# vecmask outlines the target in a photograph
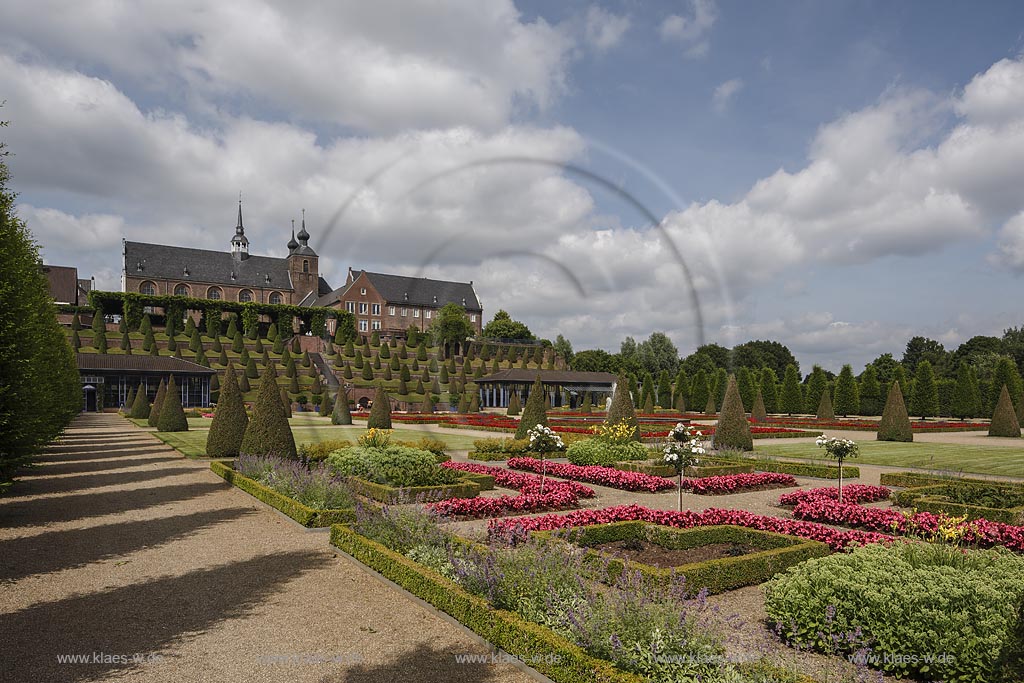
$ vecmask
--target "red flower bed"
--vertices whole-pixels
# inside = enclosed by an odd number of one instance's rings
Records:
[[[797,481],[792,475],[779,473],[763,472],[756,473],[744,473],[689,479],[684,479],[682,486],[696,494],[703,495],[719,495],[740,492],[747,490],[774,487],[798,486]]]
[[[661,477],[635,472],[629,472],[596,465],[584,466],[562,463],[545,462],[531,457],[519,457],[508,459],[508,468],[539,472],[543,470],[549,475],[611,487],[624,490],[654,492],[670,489],[675,486],[671,480]]]
[[[911,515],[905,514],[894,508],[869,508],[854,504],[842,503],[826,498],[817,498],[800,502],[792,512],[796,519],[809,520],[904,535],[918,533],[933,534],[949,520],[948,516],[924,512],[919,512]],[[983,520],[964,521],[957,526],[964,533],[963,542],[981,547],[1004,546],[1017,552],[1024,552],[1024,527]]]
[[[554,480],[545,480],[543,495],[541,491],[541,477],[513,472],[504,469],[469,463],[449,462],[442,463],[442,467],[494,476],[496,485],[519,490],[520,494],[516,496],[504,495],[496,498],[480,497],[464,499],[450,499],[431,504],[429,508],[443,515],[466,517],[494,517],[512,512],[518,513],[565,509],[577,506],[579,497],[591,498],[595,495],[593,490],[579,483]]]
[[[889,487],[852,484],[843,487],[843,494],[844,502],[855,503],[875,502],[888,499],[891,493]],[[779,500],[779,505],[796,505],[807,500],[821,499],[838,500],[839,489],[835,487],[822,487],[783,494]]]
[[[871,532],[848,530],[838,530],[822,524],[754,514],[742,510],[708,509],[701,512],[653,510],[639,505],[624,505],[595,510],[581,510],[559,515],[544,515],[536,517],[493,520],[489,523],[488,533],[492,538],[512,542],[525,538],[530,531],[549,530],[637,520],[678,528],[689,528],[718,525],[733,525],[791,535],[826,543],[834,550],[841,550],[849,547],[894,540],[892,536]]]

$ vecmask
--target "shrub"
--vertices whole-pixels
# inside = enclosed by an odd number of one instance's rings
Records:
[[[517,392],[513,392],[509,400],[507,411],[507,416],[518,416],[522,410]]]
[[[794,364],[788,364],[785,370],[781,393],[779,401],[779,411],[790,415],[803,412],[803,397],[800,385],[799,372]]]
[[[828,650],[855,651],[868,642],[882,669],[900,677],[909,676],[967,682],[992,680],[998,656],[1011,636],[1016,607],[1024,593],[1024,558],[1005,551],[966,551],[950,546],[912,542],[889,546],[873,545],[807,562],[784,573],[766,586],[765,608],[769,619],[777,623],[777,632],[794,644]],[[898,658],[881,659],[884,654],[899,654]],[[856,639],[846,640],[845,634],[859,634]]]
[[[371,410],[367,422],[367,428],[386,429],[392,429],[390,401],[386,391],[382,385],[378,385]]]
[[[594,465],[611,466],[618,462],[645,460],[649,458],[649,451],[639,442],[630,440],[623,443],[614,443],[597,438],[575,441],[569,445],[566,454],[570,463],[581,466]]]
[[[527,432],[538,425],[548,426],[544,404],[545,392],[541,378],[537,375],[526,402],[523,413],[518,425],[515,435],[515,439],[523,439],[527,437]]]
[[[281,396],[277,386],[277,375],[274,364],[267,366],[261,378],[259,390],[251,419],[246,429],[239,452],[248,455],[270,455],[286,458],[297,458],[297,453],[293,435],[281,400]]]
[[[751,419],[755,422],[767,422],[767,414],[764,400],[762,395],[762,391],[758,387],[751,413]]]
[[[320,442],[312,443],[303,443],[298,446],[298,456],[301,461],[308,463],[313,463],[323,461],[333,452],[343,449],[352,447],[353,445],[350,441],[342,439],[329,439]]]
[[[354,508],[356,502],[355,498],[343,480],[335,475],[321,462],[310,468],[303,463],[271,456],[246,456],[242,455],[234,461],[234,469],[244,476],[248,477],[269,488],[310,508],[317,510],[333,510]]]
[[[132,418],[139,419],[148,419],[151,409],[147,393],[143,384],[140,382],[137,389],[128,415]]]
[[[827,388],[822,392],[816,413],[816,419],[824,421],[835,421],[835,412],[834,412],[831,400],[830,393]]]
[[[292,411],[291,400],[288,393],[283,387],[279,389],[280,402],[286,418],[292,417]],[[243,375],[243,380],[247,379]]]
[[[877,433],[877,440],[884,441],[913,442],[913,432],[900,387],[899,382],[892,382]]]
[[[188,431],[188,425],[181,401],[181,394],[172,374],[166,386],[165,396],[160,406],[157,430],[161,432],[175,432]]]
[[[206,441],[206,455],[212,458],[233,458],[239,454],[241,445],[249,420],[238,385],[234,365],[229,365],[225,373],[223,386]]]
[[[330,454],[327,459],[329,466],[338,474],[360,478],[375,483],[398,487],[425,486],[452,484],[460,482],[460,476],[457,472],[440,467],[433,453],[420,449],[390,444],[382,448],[363,446],[357,446],[341,449]]]
[[[1021,431],[1007,387],[1004,383],[999,395],[990,425],[989,436],[1010,437],[1021,437]]]
[[[735,377],[730,376],[722,409],[713,437],[713,444],[716,449],[726,448],[743,450],[748,451],[753,449],[753,443],[751,434],[736,384]]]
[[[633,428],[632,437],[635,441],[640,441],[640,430],[629,388],[631,383],[621,372],[617,378],[611,405],[606,416],[605,424],[612,426],[624,423]]]
[[[162,378],[152,404],[152,406],[149,411],[147,422],[150,427],[158,427],[159,418],[159,414],[162,408],[166,395],[166,384]]]
[[[529,450],[529,439],[489,438],[486,439],[478,439],[473,442],[474,450],[479,453],[491,453],[522,454]]]

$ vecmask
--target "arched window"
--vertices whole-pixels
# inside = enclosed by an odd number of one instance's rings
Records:
[[[272,292],[269,297],[269,303],[271,304],[278,305],[283,303],[283,297],[281,293],[277,292]]]
[[[239,292],[239,301],[244,303],[245,302],[253,302],[253,291],[246,289],[244,289]]]
[[[155,283],[151,281],[145,281],[140,284],[139,289],[140,293],[146,295],[156,295],[157,291]]]
[[[217,287],[210,287],[207,292],[207,298],[213,300],[221,300],[223,295],[221,288]]]
[[[303,264],[302,269],[303,267],[303,273],[309,273],[309,261],[307,260],[303,260]]]
[[[176,296],[190,296],[190,291],[188,286],[184,284],[178,284],[173,291]]]

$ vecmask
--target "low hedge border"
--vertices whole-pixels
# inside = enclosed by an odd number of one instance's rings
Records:
[[[612,663],[590,656],[580,648],[547,628],[528,621],[514,613],[493,608],[485,599],[474,595],[434,571],[359,534],[349,525],[334,525],[331,529],[331,543],[345,553],[454,619],[496,647],[516,657],[529,666],[558,683],[642,683],[642,677],[617,669]],[[738,663],[739,670],[798,683],[816,683],[814,679],[785,671],[764,662]]]
[[[468,477],[462,476],[462,483],[430,486],[394,487],[369,481],[356,477],[349,477],[348,482],[354,492],[372,499],[389,504],[397,504],[415,502],[430,502],[453,498],[474,498],[482,489],[480,484]],[[490,482],[493,489],[493,477]]]
[[[748,462],[753,465],[755,471],[766,472],[772,472],[812,478],[833,479],[839,479],[839,466],[788,462],[774,460],[754,459],[738,457],[718,456],[719,460],[727,462]],[[844,479],[856,479],[860,477],[860,471],[858,467],[844,464],[843,471]],[[884,474],[882,484],[886,484]]]
[[[462,479],[468,479],[474,482],[479,486],[481,491],[493,490],[495,487],[495,479],[493,475],[487,474],[462,471]]]
[[[894,494],[900,507],[915,508],[919,511],[938,514],[943,513],[954,517],[966,515],[969,520],[984,519],[1011,525],[1024,525],[1024,506],[1009,508],[993,508],[953,502],[940,499],[948,492],[949,482],[941,484],[907,489]],[[1008,490],[1020,488],[1012,485],[1001,487],[995,482],[994,487],[1004,488]],[[992,486],[994,482],[985,482],[985,486]]]
[[[688,468],[684,471],[684,476],[695,478],[754,472],[754,465],[727,463],[714,463],[707,465],[700,465],[696,467]],[[672,478],[677,476],[675,468],[669,465],[657,464],[650,462],[618,462],[613,465],[614,468],[624,471],[637,472],[650,475]]]
[[[471,451],[467,453],[467,458],[471,460],[488,462],[497,461],[504,461],[511,457],[516,457],[516,455],[500,452],[489,452]]]
[[[307,528],[321,528],[341,523],[355,522],[355,509],[337,509],[327,510],[313,509],[266,486],[241,474],[230,466],[230,461],[211,461],[210,468],[213,472],[235,486],[264,503],[276,509]]]
[[[1012,482],[974,478],[968,478],[951,475],[928,474],[913,472],[897,472],[893,473],[881,473],[880,484],[887,486],[906,488],[915,488],[934,485],[953,483],[1001,484],[1024,488],[1024,483]]]
[[[805,430],[800,432],[778,432],[774,433],[768,432],[755,432],[751,434],[753,439],[777,439],[796,438],[815,437],[823,435],[823,431],[819,430]],[[793,429],[800,429],[797,426]],[[771,425],[762,425],[766,427]]]
[[[647,579],[660,583],[667,583],[680,574],[685,575],[688,588],[693,592],[706,588],[712,594],[763,583],[782,571],[810,559],[827,555],[831,552],[827,544],[777,533],[726,525],[678,529],[640,521],[626,521],[577,528],[567,532],[533,532],[539,538],[567,538],[569,542],[588,548],[630,538],[639,538],[666,548],[680,550],[718,543],[744,543],[759,548],[758,552],[732,558],[724,558],[666,568],[655,567],[638,562],[622,560],[593,549],[588,550],[588,557],[607,572],[603,580],[614,581],[625,571],[638,572]]]

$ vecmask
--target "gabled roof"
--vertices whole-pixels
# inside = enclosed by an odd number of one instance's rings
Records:
[[[481,311],[482,307],[471,282],[466,283],[436,280],[425,278],[358,271],[353,273],[353,285],[360,274],[365,274],[373,287],[387,302],[400,305],[405,304],[416,306],[441,307],[448,303],[455,303],[472,311]]]
[[[188,360],[176,358],[171,356],[155,356],[139,354],[120,354],[76,353],[78,369],[84,371],[118,371],[171,374],[214,375],[216,371]]]
[[[77,274],[77,268],[73,267],[44,265],[41,267],[48,279],[51,298],[57,303],[77,305],[79,301],[79,280]]]
[[[570,383],[603,384],[613,385],[617,380],[617,376],[611,373],[556,370],[536,370],[517,368],[512,368],[493,373],[476,380],[477,383],[486,382],[502,382],[533,383],[539,375],[542,383],[555,383],[566,384]]]
[[[212,283],[230,286],[242,286],[268,288],[293,291],[286,258],[251,256],[244,259],[237,258],[230,253],[191,248],[125,241],[124,246],[124,264],[127,275],[135,277],[148,277],[186,282]],[[142,270],[137,269],[141,263]]]

